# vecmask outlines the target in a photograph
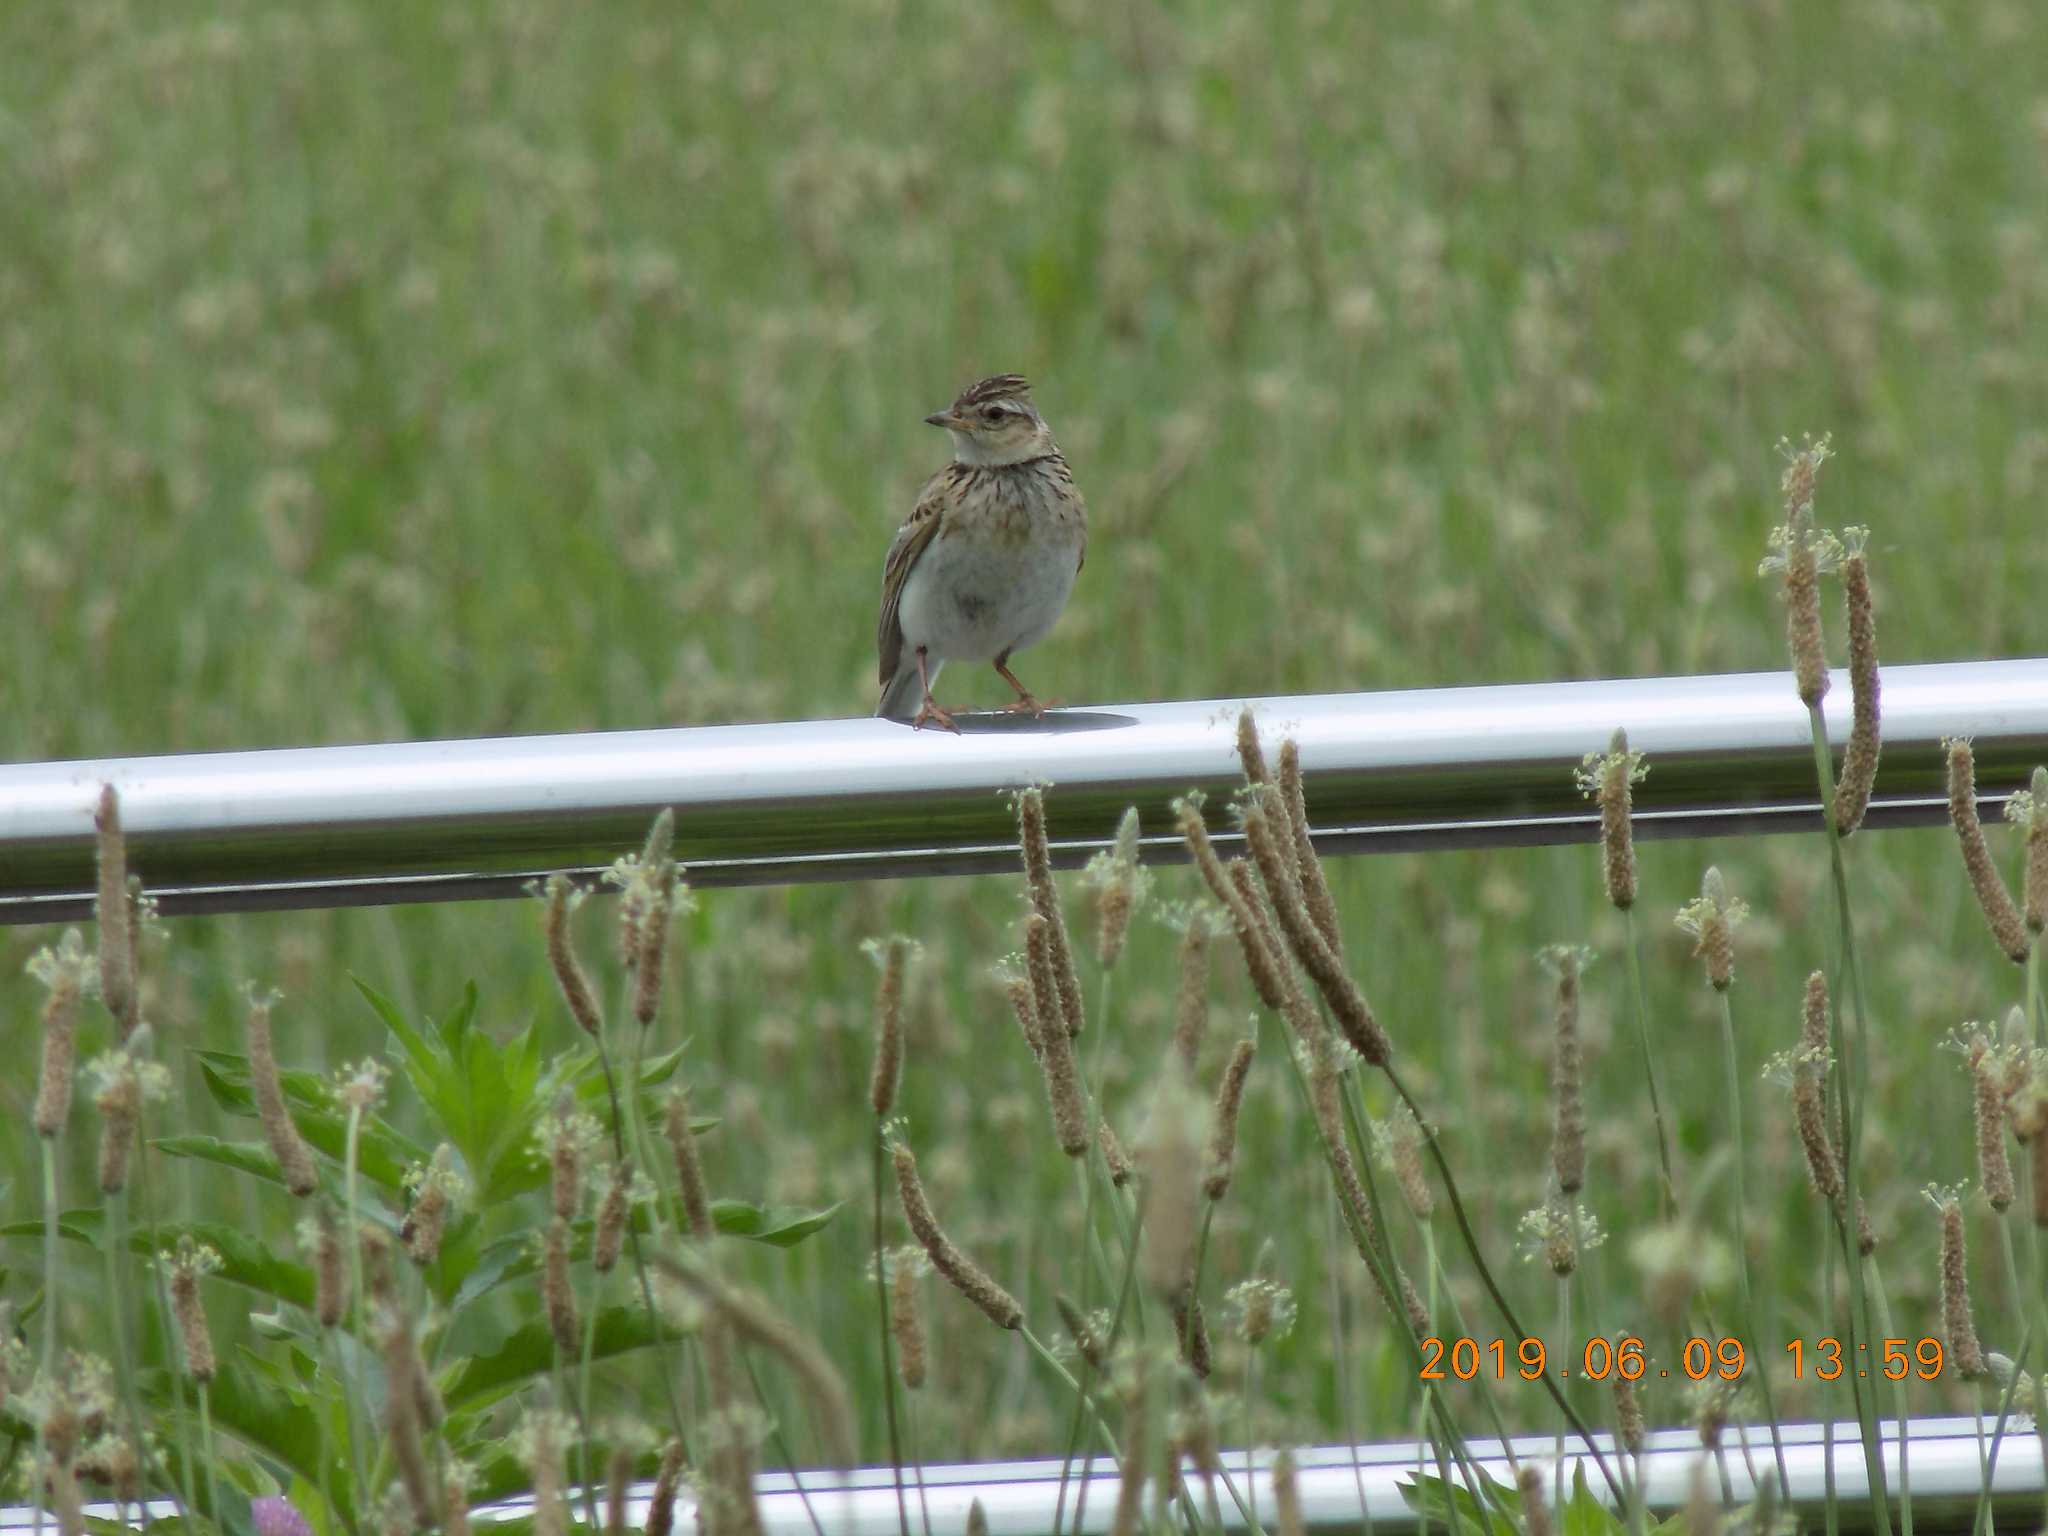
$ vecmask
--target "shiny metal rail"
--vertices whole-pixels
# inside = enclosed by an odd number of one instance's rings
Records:
[[[1420,1525],[1400,1486],[1437,1471],[1426,1445],[1397,1443],[1308,1449],[1297,1453],[1297,1478],[1306,1529],[1399,1535]],[[1059,1460],[1049,1460],[926,1466],[921,1491],[908,1475],[904,1492],[912,1529],[951,1533],[963,1531],[970,1503],[981,1501],[992,1536],[1045,1536],[1061,1503]],[[841,1472],[770,1473],[758,1481],[765,1530],[776,1536],[896,1536],[900,1529],[894,1472],[887,1467]],[[1984,1456],[1998,1427],[1991,1417],[1914,1419],[1905,1442],[1917,1529],[1967,1530],[1986,1480]],[[1744,1504],[1775,1465],[1768,1429],[1730,1427],[1719,1453],[1705,1458],[1693,1431],[1651,1433],[1637,1467],[1649,1512],[1663,1516],[1685,1507],[1701,1469],[1717,1495]],[[1842,1530],[1859,1531],[1874,1525],[1857,1425],[1843,1421],[1828,1432],[1818,1423],[1782,1426],[1789,1502],[1805,1530],[1819,1528],[1831,1460]],[[1989,1477],[1995,1527],[2033,1530],[2038,1523],[2044,1471],[2040,1443],[2030,1426],[2008,1424]],[[1076,1463],[1065,1493],[1063,1528],[1072,1530],[1076,1495],[1086,1485],[1080,1532],[1109,1530],[1119,1487],[1113,1466]],[[1270,1456],[1230,1451],[1221,1458],[1232,1483],[1271,1527]],[[1511,1486],[1515,1473],[1500,1441],[1472,1441],[1472,1458],[1489,1478]],[[514,1499],[473,1511],[473,1528],[532,1517],[531,1500]],[[1887,1483],[1897,1501],[1902,1447],[1895,1420],[1880,1422]],[[1555,1441],[1532,1435],[1508,1442],[1517,1459],[1554,1466]],[[1250,1529],[1228,1492],[1219,1484],[1217,1522],[1226,1533]],[[1599,1493],[1605,1483],[1572,1441],[1565,1452],[1565,1487],[1583,1459],[1588,1487]],[[628,1528],[643,1527],[650,1487],[642,1485],[627,1507]],[[0,1509],[0,1532],[30,1528],[31,1510]],[[676,1529],[690,1529],[694,1514],[686,1491],[676,1513]],[[1610,1436],[1595,1437],[1603,1456],[1616,1456]],[[87,1511],[114,1520],[114,1505]],[[168,1503],[151,1507],[158,1518],[173,1513]],[[1201,1483],[1189,1467],[1186,1473],[1199,1499]]]
[[[226,753],[0,766],[0,923],[74,920],[90,915],[93,803],[103,782],[120,790],[132,861],[168,913],[368,904],[510,895],[535,876],[560,869],[589,876],[639,840],[660,807],[676,809],[679,852],[700,887],[992,871],[1012,864],[1012,822],[999,793],[1037,780],[1054,784],[1049,816],[1058,860],[1072,866],[1102,844],[1126,805],[1141,808],[1150,859],[1176,858],[1167,805],[1191,786],[1209,791],[1219,814],[1236,777],[1232,727],[1242,700],[1068,708],[1041,720],[963,715],[961,736],[869,719]],[[1809,828],[1819,824],[1807,720],[1785,672],[1251,699],[1269,739],[1299,738],[1318,844],[1334,852],[1542,844],[1592,839],[1598,821],[1574,790],[1570,771],[1620,725],[1653,766],[1638,795],[1639,836],[1689,836]],[[1942,737],[1974,736],[1988,819],[2048,751],[2048,658],[1892,667],[1883,674],[1885,747],[1869,826],[1933,822],[1943,814]],[[1837,675],[1829,721],[1838,748],[1847,733],[1847,679]]]
[[[1427,1445],[1401,1444],[1314,1448],[1297,1453],[1297,1479],[1305,1527],[1311,1531],[1397,1533],[1419,1528],[1400,1486],[1437,1470]],[[915,1486],[906,1491],[913,1530],[927,1507],[933,1532],[963,1531],[970,1502],[981,1500],[992,1536],[1044,1536],[1059,1502],[1059,1460],[926,1468],[922,1507]],[[850,1474],[804,1474],[802,1498],[786,1473],[761,1480],[763,1522],[771,1536],[810,1536],[814,1529],[805,1502],[829,1536],[892,1536],[900,1529],[892,1471],[883,1467]],[[1906,1441],[1917,1529],[1966,1529],[1985,1478],[1980,1454],[1997,1425],[1966,1418],[1913,1420]],[[1789,1499],[1807,1529],[1819,1528],[1831,1459],[1843,1530],[1867,1529],[1874,1524],[1857,1425],[1833,1425],[1832,1448],[1821,1424],[1783,1427]],[[1667,1515],[1686,1506],[1702,1456],[1696,1433],[1670,1430],[1649,1435],[1638,1471],[1651,1512]],[[1996,1514],[2038,1521],[2043,1475],[2040,1443],[2029,1428],[2008,1425],[1991,1481]],[[1729,1430],[1720,1453],[1704,1462],[1711,1487],[1737,1505],[1753,1498],[1759,1477],[1776,1472],[1768,1429]],[[1224,1455],[1224,1468],[1269,1529],[1273,1507],[1268,1456]],[[1116,1470],[1099,1464],[1089,1469],[1081,1531],[1108,1532],[1119,1488]],[[1484,1474],[1511,1487],[1515,1472],[1499,1441],[1473,1441],[1472,1456]],[[1533,1435],[1509,1441],[1516,1459],[1554,1465],[1555,1440]],[[1900,1448],[1896,1421],[1881,1423],[1887,1484],[1897,1498]],[[1217,1487],[1218,1523],[1227,1533],[1251,1528],[1226,1490]],[[1580,1458],[1567,1446],[1564,1486],[1569,1490]],[[1583,1459],[1589,1489],[1605,1487],[1589,1456]],[[1615,1457],[1611,1437],[1598,1436],[1601,1454]],[[1065,1508],[1071,1523],[1076,1486],[1069,1486]],[[515,1504],[500,1512],[507,1518],[531,1512]]]

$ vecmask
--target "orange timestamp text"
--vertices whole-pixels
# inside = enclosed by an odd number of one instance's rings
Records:
[[[1520,1378],[1532,1382],[1542,1378],[1555,1367],[1560,1379],[1575,1376],[1595,1381],[1680,1377],[1691,1381],[1738,1381],[1751,1365],[1751,1351],[1736,1337],[1689,1337],[1681,1344],[1676,1363],[1661,1365],[1651,1358],[1641,1337],[1626,1335],[1614,1339],[1588,1338],[1575,1357],[1555,1360],[1545,1341],[1530,1335],[1519,1340],[1427,1337],[1422,1340],[1420,1379],[1429,1381]],[[1946,1359],[1942,1341],[1936,1337],[1889,1338],[1849,1348],[1833,1336],[1786,1343],[1793,1378],[1833,1381],[1847,1373],[1901,1380],[1912,1374],[1929,1381],[1942,1375]]]

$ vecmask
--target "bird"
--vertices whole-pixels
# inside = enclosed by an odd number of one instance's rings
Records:
[[[1043,717],[1046,709],[1009,669],[1010,657],[1046,637],[1063,611],[1086,557],[1086,507],[1067,462],[1020,375],[1003,374],[982,379],[962,390],[949,407],[923,419],[951,435],[954,459],[929,479],[889,548],[884,565],[877,639],[881,693],[877,717],[909,719],[915,729],[931,723],[959,733],[951,714],[934,700],[931,688],[946,660],[989,661],[1019,697],[1007,709]]]

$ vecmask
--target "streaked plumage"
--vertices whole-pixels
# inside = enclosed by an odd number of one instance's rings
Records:
[[[916,703],[914,724],[953,722],[931,697],[929,687],[946,660],[989,660],[1020,695],[1014,709],[1044,711],[1008,669],[1008,657],[1045,637],[1063,609],[1086,553],[1086,511],[1067,464],[1030,399],[1028,384],[1017,375],[999,375],[976,382],[926,422],[948,428],[956,459],[929,480],[886,555],[877,639],[883,693],[877,715],[907,719]]]

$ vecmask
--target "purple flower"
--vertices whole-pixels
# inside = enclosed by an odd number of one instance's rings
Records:
[[[251,1513],[258,1536],[312,1536],[312,1530],[305,1516],[287,1499],[281,1496],[272,1495],[255,1498],[251,1502]]]

